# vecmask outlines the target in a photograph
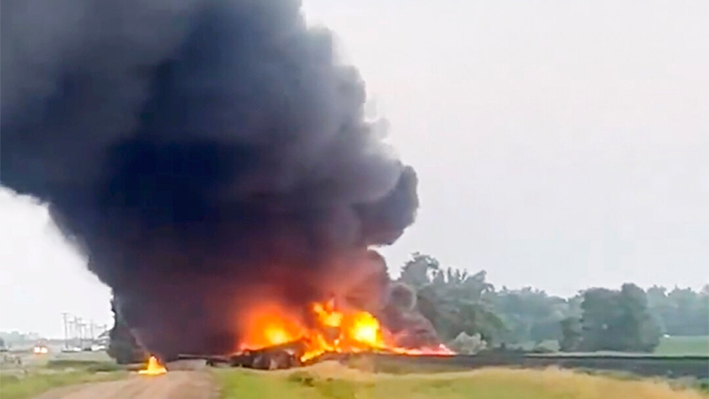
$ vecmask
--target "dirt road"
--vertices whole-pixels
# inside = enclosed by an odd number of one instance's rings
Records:
[[[199,371],[173,371],[164,375],[152,377],[133,375],[124,380],[91,384],[62,388],[50,391],[36,397],[35,399],[215,399],[217,393],[213,379],[208,373]]]

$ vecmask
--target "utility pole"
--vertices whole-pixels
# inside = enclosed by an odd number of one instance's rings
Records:
[[[64,348],[68,350],[69,345],[68,340],[68,329],[67,318],[69,314],[65,312],[63,313],[62,314],[63,318],[64,330]]]
[[[74,317],[74,323],[78,337],[78,344],[79,348],[83,348],[82,326],[81,319],[77,317]]]

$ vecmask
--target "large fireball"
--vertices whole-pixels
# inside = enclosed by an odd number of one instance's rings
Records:
[[[291,315],[284,309],[274,305],[257,308],[249,319],[244,341],[240,346],[239,350],[256,350],[298,341],[305,348],[299,359],[305,362],[326,353],[356,353],[368,351],[383,351],[396,353],[417,355],[422,354],[452,354],[450,350],[442,345],[432,348],[407,349],[396,345],[393,335],[384,328],[376,317],[368,312],[359,310],[338,308],[333,300],[325,302],[317,302],[312,304],[304,320],[311,319],[310,325]]]

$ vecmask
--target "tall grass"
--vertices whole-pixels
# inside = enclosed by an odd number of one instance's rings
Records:
[[[647,380],[623,380],[607,377],[590,375],[555,369],[537,370],[485,369],[470,372],[400,375],[378,374],[347,368],[338,364],[324,363],[300,370],[287,372],[260,372],[241,370],[221,370],[216,373],[223,385],[223,399],[385,399],[394,398],[417,399],[460,399],[464,398],[487,399],[621,399],[705,399],[709,396],[696,390],[674,388],[663,382]]]

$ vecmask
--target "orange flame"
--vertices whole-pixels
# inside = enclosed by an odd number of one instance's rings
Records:
[[[298,319],[291,316],[278,306],[263,306],[254,310],[251,316],[247,318],[247,327],[240,350],[255,350],[301,340],[306,349],[299,359],[302,361],[307,361],[328,352],[343,353],[354,353],[375,350],[387,351],[395,353],[416,355],[431,354],[449,355],[454,353],[443,345],[432,348],[409,349],[397,347],[391,334],[384,329],[374,315],[365,311],[337,309],[333,300],[323,303],[314,303],[309,310],[314,319],[314,325],[307,327]]]
[[[139,374],[153,376],[165,374],[167,371],[165,367],[160,364],[158,360],[154,356],[150,356],[148,363],[145,369],[139,371]]]

